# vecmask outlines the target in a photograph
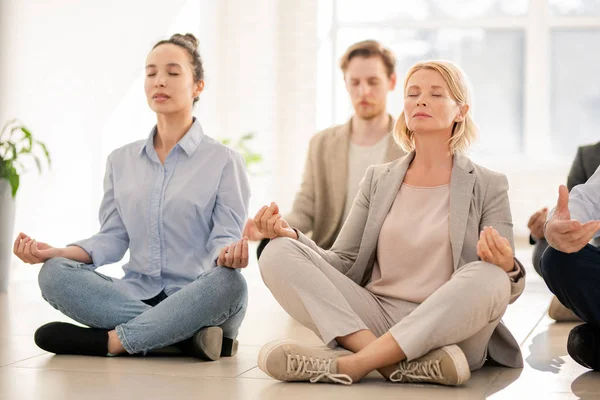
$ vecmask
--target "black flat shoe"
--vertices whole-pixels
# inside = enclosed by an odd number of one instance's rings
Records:
[[[107,356],[108,352],[108,330],[103,329],[82,327],[67,323],[61,322],[53,322],[42,326],[35,331],[34,340],[37,346],[46,351],[57,354],[83,355],[90,356]]]
[[[572,329],[568,337],[567,348],[569,354],[576,362],[585,367],[596,371],[600,371],[600,330],[586,323],[578,326]]]

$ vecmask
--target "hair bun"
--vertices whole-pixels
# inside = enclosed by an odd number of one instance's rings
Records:
[[[193,49],[197,49],[199,45],[199,41],[198,40],[194,35],[190,33],[186,33],[185,35],[179,34],[175,34],[171,36],[171,40],[178,40],[183,41],[190,45]]]

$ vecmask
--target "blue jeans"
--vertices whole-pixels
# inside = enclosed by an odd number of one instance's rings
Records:
[[[240,271],[224,267],[216,267],[204,272],[195,280],[177,292],[167,297],[164,293],[146,302],[133,297],[118,286],[113,279],[95,271],[88,265],[64,258],[53,258],[44,263],[38,277],[43,298],[51,305],[69,317],[80,323],[91,327],[115,330],[126,351],[131,354],[142,353],[155,349],[165,347],[191,337],[200,329],[210,326],[221,326],[225,338],[235,339],[247,309],[247,288],[245,280]]]
[[[584,321],[600,328],[600,249],[589,244],[578,252],[569,254],[561,252],[551,247],[546,248],[541,260],[541,274],[549,288],[557,297],[561,303],[571,310]]]

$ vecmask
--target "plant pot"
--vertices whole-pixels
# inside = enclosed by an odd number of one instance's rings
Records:
[[[13,235],[15,212],[15,200],[12,196],[10,183],[5,179],[0,178],[0,292],[6,291],[8,286],[10,270],[11,268],[12,248],[14,239]]]

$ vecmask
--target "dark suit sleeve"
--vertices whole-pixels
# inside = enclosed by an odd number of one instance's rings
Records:
[[[570,170],[567,181],[567,187],[569,191],[575,186],[586,182],[588,178],[586,175],[583,163],[583,148],[579,146],[577,153]]]

